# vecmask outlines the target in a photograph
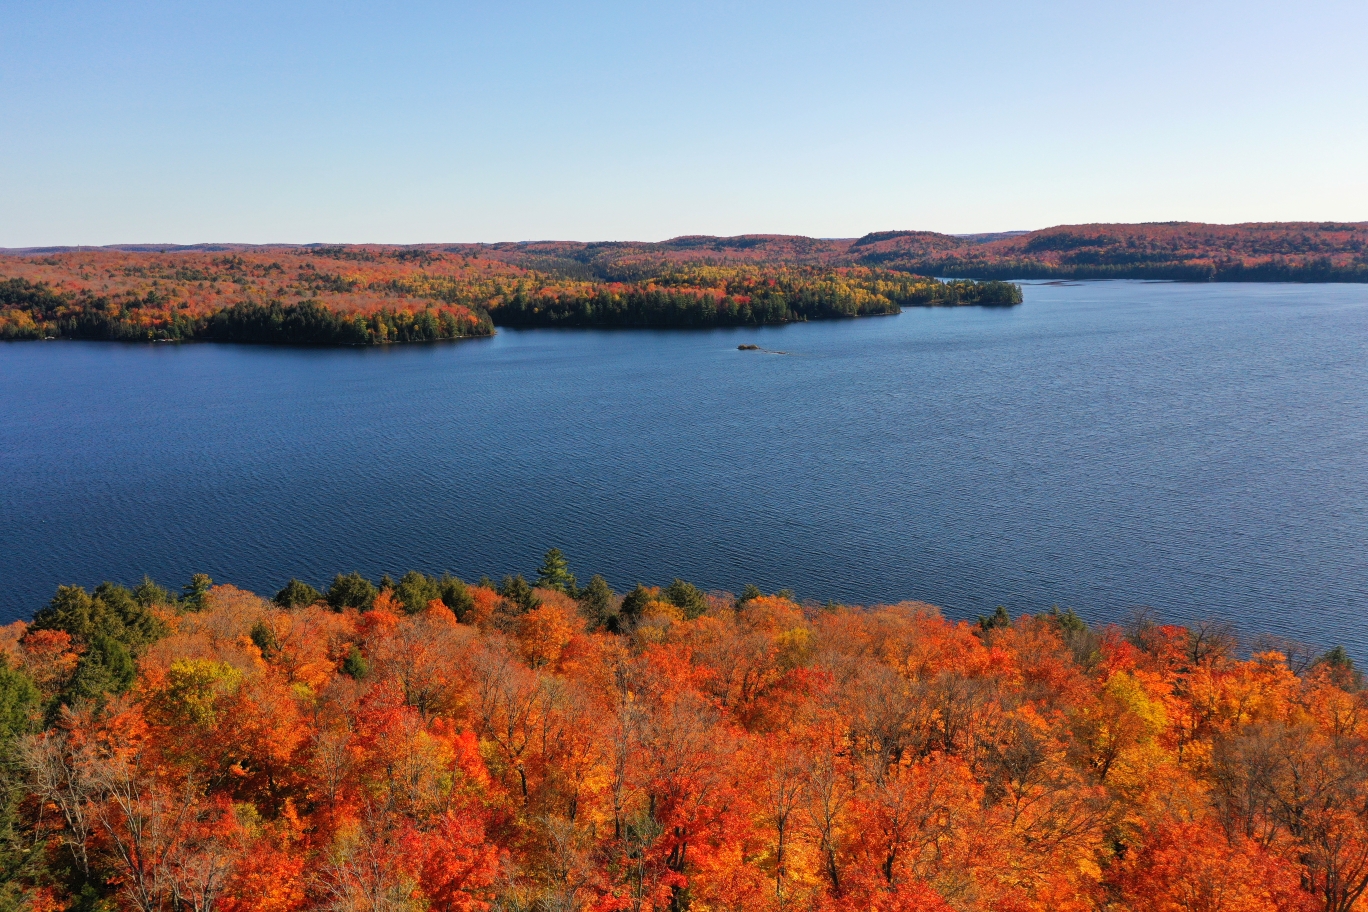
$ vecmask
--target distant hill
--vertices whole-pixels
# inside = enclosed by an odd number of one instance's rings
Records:
[[[1188,281],[1247,281],[1368,282],[1368,223],[1255,223],[1229,225],[1176,222],[1170,223],[1069,225],[998,237],[964,238],[958,249],[935,249],[920,239],[897,237],[868,246],[860,257],[862,263],[949,276],[984,278],[1143,278]]]
[[[751,325],[893,313],[906,306],[984,305],[1009,307],[1021,301],[1021,290],[1002,281],[1039,278],[1229,281],[1368,282],[1368,223],[1169,223],[1064,225],[1035,231],[958,235],[892,229],[841,240],[765,234],[724,237],[689,235],[658,242],[527,241],[485,244],[357,245],[140,244],[0,250],[0,339],[62,337],[143,340],[207,339],[295,344],[359,344],[446,339],[491,334],[496,325],[669,326]]]
[[[954,235],[923,231],[879,231],[853,239],[819,239],[787,235],[684,236],[657,243],[538,242],[448,246],[441,249],[483,255],[514,265],[588,279],[619,280],[635,279],[666,263],[715,265],[740,263],[875,267],[927,275],[983,279],[1061,278],[1132,278],[1210,281],[1368,282],[1368,223],[1251,223],[1235,225],[1172,222],[1168,223],[1064,225],[1033,231]]]
[[[1243,281],[1368,282],[1368,222],[1294,222],[1221,225],[1187,222],[1160,223],[1063,225],[1037,230],[956,235],[910,230],[877,231],[852,239],[819,239],[794,235],[756,234],[727,237],[689,235],[658,242],[602,242],[534,241],[469,244],[365,245],[124,244],[101,248],[51,247],[1,251],[0,255],[31,256],[102,250],[136,254],[292,251],[313,254],[336,250],[373,251],[409,250],[410,256],[452,254],[583,281],[640,281],[671,265],[796,265],[834,267],[865,266],[926,275],[969,278],[1143,278],[1188,281]]]

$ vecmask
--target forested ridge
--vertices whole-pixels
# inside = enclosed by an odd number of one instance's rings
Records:
[[[1250,223],[1233,225],[1169,222],[1165,223],[1064,225],[1039,230],[956,236],[924,231],[876,231],[854,239],[822,239],[777,235],[751,235],[732,237],[687,236],[656,243],[536,242],[480,246],[483,255],[511,263],[583,277],[631,278],[659,268],[660,262],[679,265],[778,264],[817,266],[859,266],[933,276],[984,279],[1070,278],[1115,278],[1213,281],[1368,282],[1368,223]]]
[[[658,243],[531,242],[488,244],[250,246],[227,245],[54,248],[0,252],[0,339],[74,338],[137,341],[209,340],[286,344],[371,344],[430,341],[492,334],[496,325],[705,327],[757,325],[895,313],[908,306],[1010,306],[1021,302],[1021,289],[1004,280],[1129,278],[1186,281],[1368,282],[1368,223],[1257,223],[1226,225],[1175,223],[1064,225],[1039,231],[957,236],[920,231],[881,231],[853,239],[818,239],[792,236],[682,237]]]
[[[1001,282],[939,281],[901,271],[858,266],[770,264],[682,265],[660,260],[594,276],[541,257],[515,264],[477,248],[342,246],[161,251],[100,249],[0,255],[0,339],[70,338],[127,341],[214,341],[309,345],[358,345],[429,341],[491,335],[496,325],[709,327],[757,325],[895,313],[905,306],[985,305],[1007,307],[1021,302],[1020,288]]]
[[[704,593],[682,580],[615,593],[600,576],[581,585],[554,549],[531,582],[519,577],[475,583],[411,572],[394,581],[341,573],[322,591],[294,579],[270,600],[198,575],[175,596],[148,580],[137,586],[61,587],[32,620],[0,629],[0,909],[45,910],[793,910],[1246,912],[1359,909],[1368,879],[1368,712],[1360,677],[1346,654],[1264,639],[1244,649],[1222,625],[1171,626],[1140,612],[1123,625],[1091,627],[1070,610],[1015,616],[1002,608],[975,623],[953,622],[921,602],[869,607],[799,604],[789,592]]]
[[[859,238],[826,239],[757,235],[729,238],[689,237],[654,243],[589,243],[547,242],[487,246],[486,255],[514,264],[530,264],[588,275],[628,276],[659,264],[783,264],[873,268],[950,278],[993,279],[1169,279],[1178,282],[1368,282],[1368,222],[1211,224],[1168,222],[1143,224],[1089,224],[975,235],[951,235],[928,231],[874,231]]]

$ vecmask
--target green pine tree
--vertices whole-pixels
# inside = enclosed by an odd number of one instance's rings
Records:
[[[415,614],[424,610],[429,602],[441,598],[442,590],[438,580],[416,571],[408,571],[394,588],[394,594],[403,605],[406,613]]]
[[[187,610],[192,611],[202,610],[204,597],[214,582],[208,575],[200,573],[192,576],[191,580],[183,589],[182,600]]]
[[[700,616],[707,611],[707,602],[702,592],[696,586],[677,578],[664,591],[665,598],[676,606],[680,608],[686,618],[691,620]]]
[[[747,602],[763,596],[763,593],[756,585],[747,583],[744,587],[741,594],[736,600],[735,606],[738,610]]]
[[[540,600],[536,597],[532,587],[520,574],[516,576],[506,576],[498,589],[499,594],[514,606],[520,613],[533,610],[540,605]]]
[[[647,604],[656,597],[649,589],[639,583],[625,595],[619,608],[619,623],[627,629],[638,621]]]
[[[614,594],[604,578],[597,574],[592,577],[587,586],[580,590],[578,600],[581,613],[590,624],[591,629],[610,628],[614,613],[613,608]]]
[[[438,582],[440,597],[444,603],[455,615],[459,621],[464,621],[467,615],[474,607],[474,602],[465,583],[461,579],[445,574]]]
[[[538,587],[559,591],[575,597],[577,591],[576,577],[569,571],[568,562],[561,551],[556,548],[552,548],[546,552],[542,565],[538,570],[537,583]]]
[[[327,593],[327,601],[337,612],[348,608],[353,608],[364,611],[369,609],[379,593],[374,584],[355,571],[347,575],[340,574],[336,575]]]
[[[343,662],[342,671],[354,679],[361,680],[368,674],[370,667],[368,660],[364,657],[357,647],[353,646]]]
[[[985,632],[996,629],[1007,629],[1012,627],[1012,622],[1006,608],[1000,604],[991,616],[980,616],[978,620],[980,630]]]
[[[296,579],[292,578],[275,596],[273,600],[279,606],[290,609],[308,606],[323,600],[322,594],[312,586]]]

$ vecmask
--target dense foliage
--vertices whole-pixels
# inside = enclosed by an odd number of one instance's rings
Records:
[[[1030,278],[1153,279],[1184,281],[1368,282],[1368,223],[1258,223],[1238,225],[1211,225],[1195,223],[1157,223],[1132,225],[1105,224],[1062,226],[1037,231],[963,237],[952,237],[925,232],[877,232],[855,240],[843,252],[829,251],[826,259],[943,276],[1026,279]]]
[[[1062,226],[1031,232],[965,236],[909,231],[874,232],[857,239],[818,239],[785,236],[683,237],[659,243],[601,243],[545,242],[384,247],[375,245],[62,249],[0,253],[0,339],[74,338],[140,341],[203,339],[294,344],[363,344],[437,340],[490,334],[495,324],[551,326],[690,326],[745,325],[894,313],[903,307],[968,304],[1006,307],[1020,302],[1020,289],[998,280],[1038,278],[1126,278],[1208,281],[1368,282],[1368,223],[1255,223],[1239,225],[1159,224]],[[941,282],[926,276],[959,277],[977,282]]]
[[[580,278],[575,270],[542,272],[474,248],[269,247],[219,251],[84,250],[0,257],[0,339],[68,338],[137,341],[199,340],[317,345],[423,342],[491,334],[495,325],[664,326],[747,325],[895,313],[903,306],[971,304],[1008,306],[1020,302],[1020,289],[1003,283],[946,282],[866,267],[678,266],[662,261],[632,267],[633,279]]]
[[[379,265],[369,273],[333,273],[327,267],[355,261],[335,260],[294,249],[242,255],[195,254],[182,256],[102,250],[30,257],[0,257],[0,272],[12,275],[0,283],[0,339],[70,338],[127,341],[205,340],[289,344],[365,344],[439,340],[491,334],[493,327],[483,310],[411,293],[404,283],[406,259]]]
[[[696,266],[667,268],[650,282],[629,285],[564,282],[532,291],[520,285],[492,311],[496,322],[509,325],[616,326],[695,326],[764,324],[898,313],[902,307],[970,305],[1011,306],[1022,302],[1020,287],[1003,282],[943,282],[918,276],[858,267],[827,268],[815,267]]]
[[[1223,281],[1368,282],[1368,223],[1257,223],[1226,225],[1175,222],[1171,223],[1070,225],[1025,232],[956,236],[920,231],[877,231],[856,239],[817,239],[791,236],[683,237],[655,244],[588,244],[557,242],[494,245],[481,248],[483,255],[511,264],[586,279],[631,281],[660,273],[665,266],[720,265],[839,267],[861,266],[920,275],[985,279],[1064,278],[1113,278]]]
[[[33,621],[0,629],[0,908],[172,910],[907,910],[1210,912],[1349,912],[1368,886],[1368,698],[1342,649],[1315,658],[1292,644],[1265,643],[1243,658],[1225,628],[1161,626],[1141,615],[1125,627],[1090,628],[1071,611],[1016,617],[1002,609],[974,624],[950,622],[924,603],[864,608],[800,606],[786,593],[705,594],[683,580],[615,595],[597,575],[581,588],[562,554],[550,552],[533,585],[520,577],[474,585],[418,573],[378,581],[341,573],[324,592],[292,579],[272,601],[197,576],[178,598],[153,584],[61,589]]]

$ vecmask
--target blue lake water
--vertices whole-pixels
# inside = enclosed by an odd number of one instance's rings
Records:
[[[675,331],[502,330],[490,341],[360,350],[309,350],[207,345],[155,346],[61,342],[0,344],[0,622],[31,614],[60,583],[135,582],[145,573],[177,587],[196,571],[268,594],[294,575],[321,586],[334,572],[450,571],[468,579],[534,571],[545,548],[562,547],[582,579],[600,571],[618,589],[682,576],[705,588],[790,587],[802,598],[868,603],[913,598],[941,604],[951,616],[974,616],[1002,603],[1015,611],[1070,605],[1091,620],[1111,620],[1142,604],[1171,619],[1230,618],[1247,634],[1272,633],[1368,653],[1368,286],[1112,284],[1028,285],[1021,308],[910,310],[900,316],[747,330]],[[739,352],[750,341],[788,354]]]

